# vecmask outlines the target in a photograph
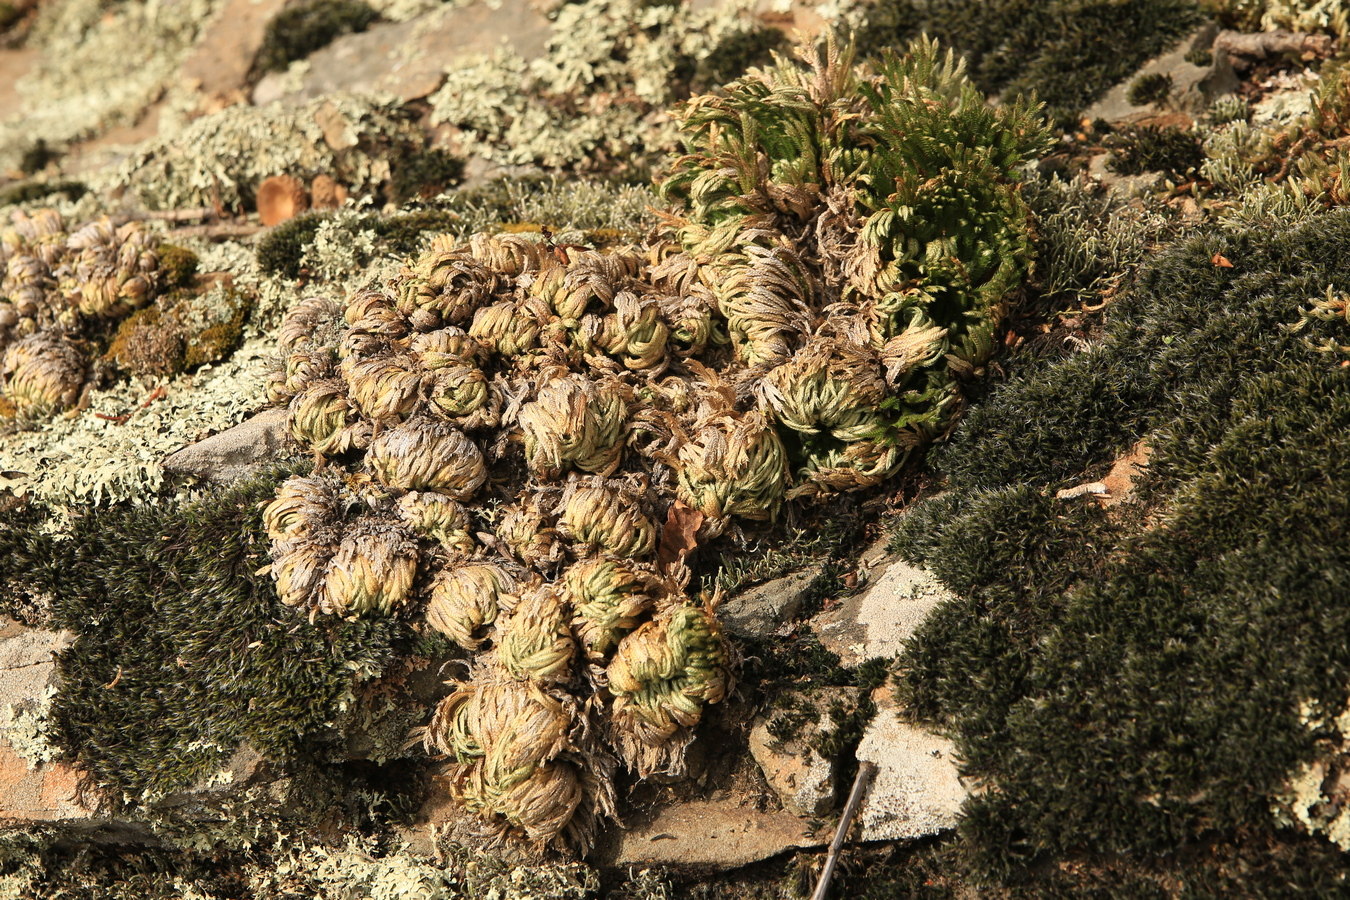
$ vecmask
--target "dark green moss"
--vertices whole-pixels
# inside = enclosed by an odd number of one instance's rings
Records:
[[[257,58],[258,72],[283,71],[291,62],[302,59],[327,45],[341,35],[363,31],[378,19],[378,13],[367,4],[358,0],[309,0],[284,9],[272,19]]]
[[[196,254],[180,246],[166,243],[160,245],[157,252],[162,289],[165,293],[192,287],[199,268],[199,260]]]
[[[7,31],[16,23],[23,18],[24,12],[16,5],[6,0],[0,0],[0,35]]]
[[[38,180],[34,179],[20,182],[0,190],[0,206],[12,204],[23,204],[43,199],[58,194],[64,195],[68,200],[74,201],[80,199],[88,192],[88,188],[83,182],[68,180]]]
[[[61,152],[49,146],[44,139],[40,138],[22,152],[19,163],[19,169],[25,176],[32,176],[42,171],[51,163],[56,161],[62,156]]]
[[[35,530],[36,512],[0,523],[0,546],[7,550],[0,577],[51,596],[51,625],[73,631],[77,642],[58,657],[62,686],[51,709],[57,742],[78,761],[109,799],[134,804],[145,797],[181,789],[212,773],[239,744],[247,742],[278,762],[317,751],[352,684],[353,670],[378,673],[394,655],[395,642],[409,642],[405,627],[393,621],[319,622],[314,624],[278,602],[269,576],[260,572],[269,559],[260,519],[262,502],[271,497],[279,476],[265,477],[186,506],[117,507],[90,511],[76,520],[68,537],[50,538]]]
[[[375,232],[387,246],[389,251],[395,255],[408,256],[415,255],[433,235],[456,232],[460,217],[454,213],[433,209],[425,209],[375,219],[373,225]]]
[[[1096,97],[1137,70],[1141,64],[1186,34],[1201,18],[1193,0],[929,0],[888,0],[877,5],[872,25],[862,28],[858,44],[868,51],[898,44],[923,32],[966,57],[972,78],[983,91],[1008,97],[1034,93],[1046,103],[1051,119],[1062,127],[1070,126]]]
[[[458,182],[463,175],[464,162],[441,148],[431,148],[413,154],[399,160],[393,168],[390,192],[391,199],[396,203],[401,204],[409,200],[435,196]]]
[[[1212,51],[1208,48],[1196,47],[1186,53],[1184,58],[1187,62],[1200,67],[1208,67],[1212,65],[1214,60]]]
[[[308,213],[293,218],[272,229],[258,243],[256,255],[260,268],[267,274],[294,280],[300,278],[303,273],[302,262],[305,249],[314,240],[319,228],[327,216],[321,213]]]
[[[898,684],[913,713],[955,736],[965,769],[992,787],[968,804],[959,849],[966,878],[1063,896],[1109,884],[1118,896],[1148,896],[1147,884],[1180,886],[1182,895],[1215,896],[1236,888],[1247,865],[1259,880],[1235,889],[1248,896],[1274,896],[1298,889],[1345,891],[1342,868],[1322,842],[1283,833],[1270,808],[1290,773],[1317,753],[1315,737],[1300,718],[1301,703],[1342,710],[1350,697],[1350,608],[1343,601],[1350,587],[1350,369],[1318,345],[1350,343],[1350,327],[1342,318],[1291,328],[1313,298],[1350,289],[1350,214],[1326,213],[1293,230],[1216,233],[1190,239],[1161,256],[1111,308],[1097,348],[1057,363],[1032,365],[973,410],[936,462],[952,488],[904,518],[895,545],[926,564],[961,595],[935,610],[902,656]],[[1103,510],[1090,500],[1056,501],[1054,487],[1099,477],[1112,456],[1146,434],[1154,451],[1136,502]],[[1264,845],[1281,854],[1279,863],[1255,864]],[[1213,853],[1196,858],[1185,850],[1208,843]]]
[[[1173,126],[1162,127],[1145,126],[1124,129],[1111,138],[1109,145],[1113,151],[1108,166],[1114,172],[1125,175],[1137,175],[1149,172],[1161,172],[1177,179],[1197,169],[1204,160],[1204,154],[1199,137],[1194,132]]]
[[[1128,87],[1126,97],[1130,104],[1138,106],[1160,104],[1169,97],[1173,87],[1173,80],[1171,76],[1164,73],[1153,73],[1137,77]]]

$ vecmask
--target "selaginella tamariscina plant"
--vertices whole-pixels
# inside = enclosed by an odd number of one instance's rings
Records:
[[[91,332],[108,331],[109,324],[152,301],[165,282],[160,264],[158,239],[135,222],[116,225],[107,217],[70,229],[55,210],[43,210],[31,215],[16,211],[8,228],[0,229],[0,421],[33,422],[76,403],[92,362],[86,339]]]
[[[952,59],[925,42],[866,71],[831,42],[688,103],[681,111],[688,153],[674,161],[662,188],[674,204],[665,227],[643,244],[600,252],[509,235],[438,239],[384,288],[358,290],[341,303],[316,297],[294,307],[279,331],[281,365],[270,385],[273,402],[289,404],[289,431],[321,460],[316,474],[287,480],[265,512],[279,596],[310,615],[415,615],[474,655],[470,670],[432,715],[424,745],[449,760],[454,795],[505,833],[585,848],[599,818],[614,815],[613,774],[621,764],[640,776],[678,772],[704,708],[728,693],[731,657],[711,600],[689,598],[683,562],[659,561],[660,527],[675,506],[701,518],[701,540],[775,519],[785,501],[877,485],[948,422],[957,404],[957,379],[991,354],[1004,299],[1028,266],[1028,214],[1018,195],[1015,168],[1048,139],[1032,107],[987,108]]]

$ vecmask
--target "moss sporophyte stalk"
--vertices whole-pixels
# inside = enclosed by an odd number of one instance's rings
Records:
[[[687,596],[688,571],[679,561],[657,561],[660,526],[676,501],[700,514],[704,538],[775,520],[787,502],[876,486],[950,422],[960,406],[960,383],[992,354],[1007,295],[1026,274],[1030,220],[1016,181],[1019,165],[1046,147],[1047,134],[1031,106],[988,107],[954,59],[926,41],[868,66],[855,66],[851,50],[828,41],[679,108],[684,153],[672,159],[659,189],[674,205],[650,240],[599,250],[555,246],[544,236],[506,234],[437,239],[387,284],[295,306],[279,330],[282,362],[268,388],[274,402],[288,404],[290,433],[323,461],[322,473],[289,478],[265,512],[278,595],[311,617],[417,616],[474,655],[471,667],[425,730],[427,749],[448,759],[453,795],[505,833],[583,848],[614,807],[612,773],[620,764],[641,777],[679,773],[704,711],[731,689],[731,656],[711,598]]]

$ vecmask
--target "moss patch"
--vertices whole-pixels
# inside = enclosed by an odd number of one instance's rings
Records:
[[[863,26],[859,44],[866,48],[888,47],[923,32],[967,57],[971,78],[986,92],[1006,96],[1034,93],[1046,103],[1051,119],[1066,128],[1096,97],[1137,70],[1142,63],[1176,41],[1199,21],[1199,12],[1193,0],[950,0],[938,3],[904,0],[876,5]]]
[[[1272,844],[1292,862],[1311,865],[1307,883],[1329,883],[1325,845],[1280,833],[1270,805],[1291,772],[1315,755],[1315,738],[1299,714],[1306,700],[1339,710],[1350,692],[1349,610],[1342,600],[1350,586],[1345,534],[1350,508],[1350,370],[1323,343],[1350,343],[1345,317],[1316,318],[1296,329],[1312,299],[1350,288],[1350,215],[1334,211],[1283,232],[1255,228],[1192,238],[1162,256],[1108,312],[1103,339],[1093,348],[1056,363],[1033,365],[975,409],[937,460],[952,490],[906,517],[896,545],[910,558],[926,564],[963,596],[937,609],[902,658],[901,690],[916,714],[955,735],[967,772],[988,780],[993,789],[969,803],[959,848],[968,875],[1005,881],[1075,883],[1058,864],[1084,853],[1130,856],[1144,866],[1180,872],[1201,892],[1238,862],[1190,861],[1180,849],[1207,840],[1231,848]],[[1109,509],[1054,499],[1054,488],[1098,477],[1113,456],[1146,434],[1154,451],[1139,502]],[[1290,868],[1270,867],[1272,882],[1243,888],[1254,895],[1276,890]]]
[[[361,0],[310,0],[288,7],[275,16],[270,23],[256,62],[259,72],[283,71],[291,62],[303,59],[344,34],[363,31],[378,18],[377,12]]]
[[[285,760],[332,737],[324,737],[357,680],[377,676],[395,655],[395,642],[409,640],[404,626],[395,621],[311,624],[276,600],[271,578],[258,572],[268,562],[259,502],[273,495],[278,478],[267,477],[186,506],[112,507],[79,517],[66,537],[44,535],[33,512],[0,525],[0,545],[7,551],[0,566],[0,581],[51,595],[51,625],[73,630],[78,640],[58,658],[63,685],[51,708],[56,742],[87,769],[90,780],[116,800],[132,803],[186,787],[213,773],[241,742],[248,742],[270,758]]]

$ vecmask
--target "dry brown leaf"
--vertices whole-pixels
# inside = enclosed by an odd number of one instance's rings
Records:
[[[663,526],[658,547],[658,566],[664,571],[681,562],[697,548],[697,534],[705,519],[704,514],[677,499],[669,509],[667,519]]]

